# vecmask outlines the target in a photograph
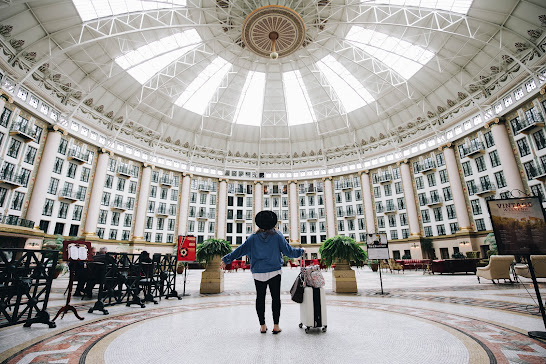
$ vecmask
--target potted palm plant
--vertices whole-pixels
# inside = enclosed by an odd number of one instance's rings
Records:
[[[357,266],[362,266],[367,258],[367,254],[360,246],[356,244],[355,240],[346,236],[337,235],[324,241],[319,251],[324,264],[329,267],[335,262],[335,268],[332,272],[333,279],[332,286],[334,292],[356,293],[358,290],[356,280],[355,273],[350,266],[350,262],[354,261]]]
[[[221,258],[232,251],[230,244],[226,240],[220,239],[209,239],[198,245],[196,252],[196,260],[200,262],[205,262],[206,267],[202,274],[200,289],[200,293],[221,293],[224,289],[224,273],[220,268]]]

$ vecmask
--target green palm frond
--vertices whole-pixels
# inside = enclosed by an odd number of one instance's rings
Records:
[[[348,262],[353,261],[359,266],[363,265],[367,258],[367,254],[360,246],[356,244],[355,240],[346,236],[337,235],[337,236],[328,239],[324,242],[319,250],[322,259],[327,266],[331,266],[336,260],[343,260]]]
[[[231,245],[226,240],[222,239],[208,239],[202,243],[197,246],[196,255],[196,260],[200,262],[204,262],[208,263],[210,261],[216,256],[224,256],[232,251]]]

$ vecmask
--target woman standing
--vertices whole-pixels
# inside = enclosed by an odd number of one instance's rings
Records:
[[[279,321],[281,305],[280,292],[281,277],[283,260],[283,254],[291,258],[297,258],[303,255],[305,249],[299,248],[292,248],[281,233],[275,230],[277,222],[277,215],[271,211],[260,211],[255,218],[256,225],[260,228],[257,232],[253,234],[239,247],[231,253],[224,256],[221,264],[222,268],[233,261],[245,255],[249,256],[251,269],[253,276],[257,293],[256,304],[256,310],[261,327],[259,332],[264,333],[268,332],[265,322],[265,299],[267,286],[269,286],[270,292],[272,299],[272,309],[274,325],[273,334],[277,334],[282,331],[279,326]]]

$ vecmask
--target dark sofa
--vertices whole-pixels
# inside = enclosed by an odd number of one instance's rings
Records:
[[[476,269],[477,263],[480,259],[448,259],[444,260],[433,260],[431,269],[432,273],[441,273],[439,274],[448,273],[456,273],[460,272],[471,273],[476,273]]]

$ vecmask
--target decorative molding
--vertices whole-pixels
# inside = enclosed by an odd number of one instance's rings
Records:
[[[143,165],[144,168],[148,168],[149,166],[153,171],[156,167],[156,166],[146,162],[144,162]]]
[[[10,105],[11,104],[13,103],[13,99],[9,94],[2,90],[0,90],[0,97],[3,96],[7,97],[7,101]]]
[[[68,132],[64,129],[60,127],[57,125],[53,125],[47,129],[51,132],[58,132],[62,134],[63,136],[67,136],[68,134]]]
[[[445,149],[452,148],[454,146],[452,142],[449,142],[445,144],[438,147],[438,149],[440,152],[444,150]]]
[[[506,120],[502,117],[499,117],[492,119],[485,123],[484,126],[487,129],[491,128],[493,125],[494,124],[500,124],[504,122]]]

